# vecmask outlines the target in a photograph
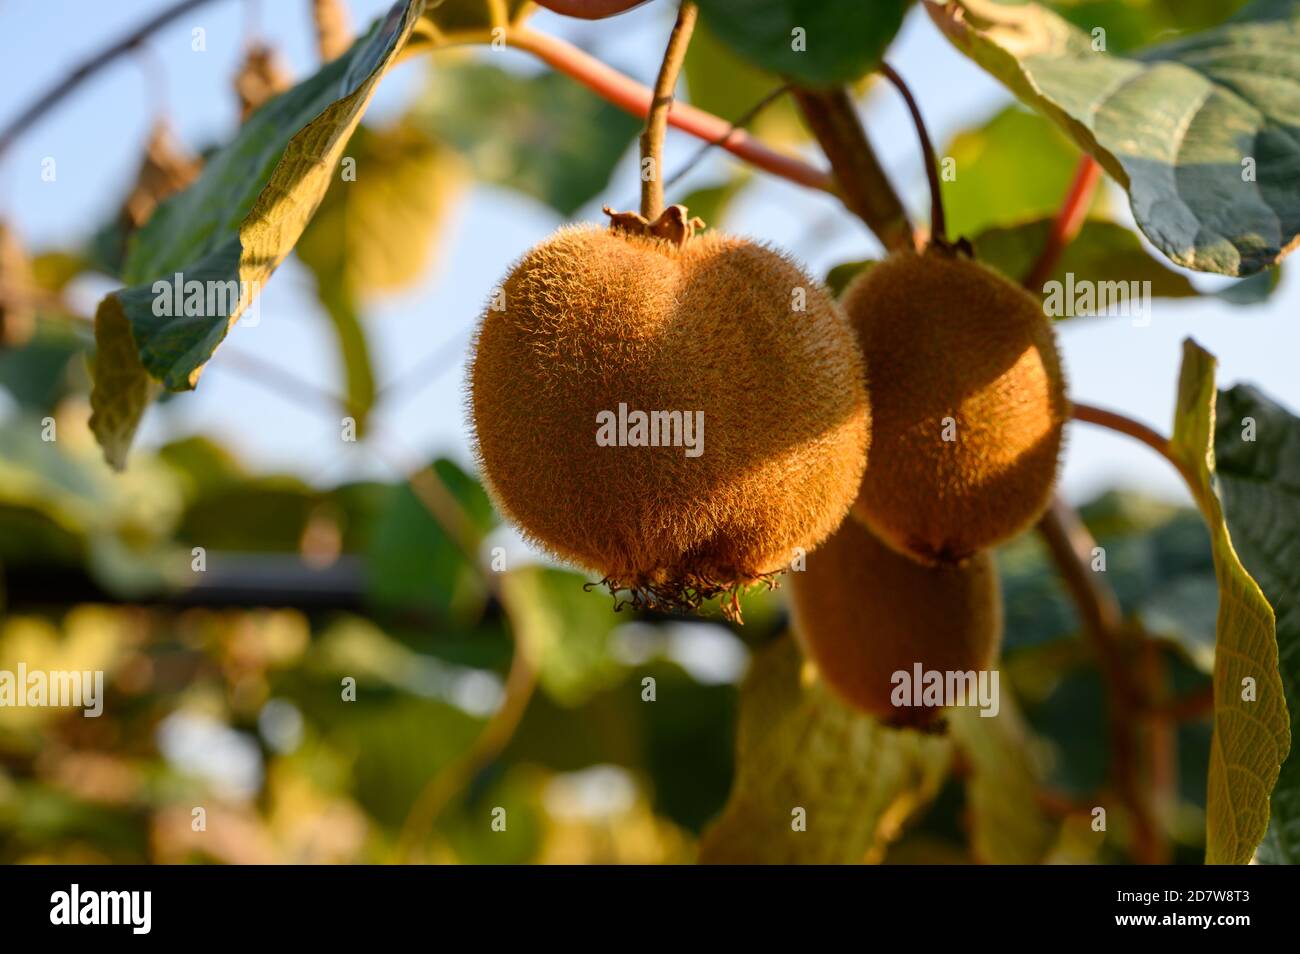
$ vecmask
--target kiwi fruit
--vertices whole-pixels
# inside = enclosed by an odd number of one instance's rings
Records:
[[[927,672],[977,672],[989,669],[996,661],[1002,633],[1002,606],[996,565],[987,550],[958,565],[925,566],[890,549],[855,520],[848,520],[809,558],[803,571],[792,574],[790,589],[794,633],[806,656],[816,665],[821,679],[839,698],[888,725],[918,727],[932,724],[942,709],[894,705],[895,672],[912,674],[917,663]]]
[[[843,295],[844,309],[860,341],[870,378],[873,456],[852,512],[885,543],[923,563],[956,562],[1012,537],[1034,523],[1051,500],[1069,406],[1053,330],[1037,298],[956,248],[934,244],[922,252],[902,251],[871,267],[851,283]]]
[[[532,542],[555,556],[601,575],[612,591],[630,590],[634,605],[690,610],[718,594],[731,593],[723,612],[738,612],[737,589],[775,575],[830,534],[844,519],[860,485],[871,428],[861,359],[848,323],[831,295],[780,252],[716,231],[697,236],[678,205],[652,224],[633,213],[611,213],[611,227],[567,226],[522,256],[489,302],[477,332],[469,377],[469,400],[480,470],[496,503]],[[647,428],[621,427],[636,412],[680,412],[681,433],[662,417]],[[617,446],[609,446],[614,416],[619,417]],[[675,214],[676,231],[662,227]]]

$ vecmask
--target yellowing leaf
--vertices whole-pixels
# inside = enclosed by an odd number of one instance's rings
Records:
[[[122,275],[129,286],[106,297],[97,309],[92,428],[110,463],[120,469],[141,416],[158,383],[172,390],[193,389],[204,364],[265,281],[293,247],[325,193],[344,148],[380,80],[404,46],[424,5],[420,0],[402,0],[343,56],[254,112],[231,143],[212,156],[196,183],[162,204],[134,240]],[[169,285],[180,281],[186,291],[197,281],[203,304],[180,315],[169,313],[161,296],[171,297]]]
[[[350,293],[362,295],[377,291],[397,290],[419,279],[426,268],[440,225],[462,177],[456,155],[410,123],[403,123],[381,129],[357,128],[344,153],[344,162],[350,160],[348,176],[337,175],[296,247],[297,255],[321,281],[340,282]]]
[[[878,861],[905,821],[933,798],[946,776],[952,749],[947,737],[885,728],[839,703],[818,683],[807,684],[801,655],[788,636],[757,653],[741,693],[735,782],[724,812],[702,838],[701,861],[708,863],[852,863]]]
[[[1216,399],[1215,358],[1190,339],[1186,340],[1171,449],[1178,460],[1210,529],[1219,594],[1214,673],[1214,721],[1207,795],[1207,864],[1247,863],[1266,832],[1269,819],[1269,799],[1290,746],[1289,718],[1280,675],[1274,611],[1235,553],[1215,485],[1214,443]]]

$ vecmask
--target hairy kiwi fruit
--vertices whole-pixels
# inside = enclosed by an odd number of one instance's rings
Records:
[[[794,633],[806,656],[816,664],[822,679],[833,692],[854,707],[891,726],[923,726],[933,721],[941,710],[930,707],[895,704],[896,672],[906,673],[913,680],[917,663],[926,672],[978,672],[989,669],[996,660],[1002,633],[1002,606],[996,566],[990,553],[982,551],[960,565],[925,566],[888,548],[855,520],[848,520],[807,561],[806,570],[793,574],[790,586]]]
[[[1029,293],[954,248],[932,246],[925,251],[896,253],[859,276],[843,293],[845,311],[858,336],[870,374],[873,433],[872,461],[852,512],[880,538],[899,551],[927,563],[959,561],[1015,535],[1039,518],[1052,495],[1068,406],[1053,330],[1038,301]]]
[[[631,590],[634,604],[674,609],[696,607],[702,599],[730,592],[730,610],[737,611],[736,590],[787,568],[799,548],[811,549],[840,524],[858,491],[870,436],[862,360],[843,314],[830,295],[780,252],[725,234],[680,235],[677,241],[656,237],[635,213],[612,213],[612,227],[566,227],[530,251],[514,266],[484,313],[475,344],[468,390],[481,470],[499,508],[535,543],[556,556],[604,576],[611,590]],[[682,429],[653,423],[636,433],[633,412],[680,412]],[[620,417],[616,446],[610,446],[612,417]]]

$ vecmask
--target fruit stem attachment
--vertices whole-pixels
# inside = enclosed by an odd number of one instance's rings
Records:
[[[827,90],[795,88],[793,94],[810,130],[818,140],[830,163],[836,180],[837,192],[846,206],[866,224],[889,251],[915,248],[913,229],[901,201],[885,173],[866,135],[848,92],[842,88]]]
[[[931,241],[946,244],[946,226],[937,157],[917,102],[902,77],[888,63],[882,62],[878,70],[896,87],[905,102],[920,140],[931,198]]]
[[[690,0],[683,0],[669,38],[654,88],[645,128],[640,138],[641,173],[641,215],[648,221],[655,221],[663,213],[664,191],[662,168],[662,153],[669,112],[673,102],[675,86],[683,64],[698,14],[698,7]]]

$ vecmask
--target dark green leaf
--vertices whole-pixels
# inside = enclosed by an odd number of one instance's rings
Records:
[[[721,41],[755,65],[776,75],[787,76],[809,86],[830,86],[853,81],[876,68],[899,28],[910,0],[872,0],[869,12],[863,9],[860,0],[699,0],[703,20]]]
[[[431,73],[429,83],[411,115],[431,134],[451,143],[467,157],[478,180],[511,187],[539,199],[567,217],[605,188],[613,169],[641,128],[641,122],[567,78],[551,71],[528,77],[479,62],[441,66]]]
[[[1300,0],[1256,0],[1224,25],[1126,58],[1101,51],[1094,38],[1038,4],[1010,7],[982,0],[927,0],[927,10],[955,45],[1064,130],[1128,191],[1135,220],[1153,244],[1177,263],[1198,270],[1246,277],[1280,261],[1300,237],[1300,142],[1294,119],[1300,112]]]

